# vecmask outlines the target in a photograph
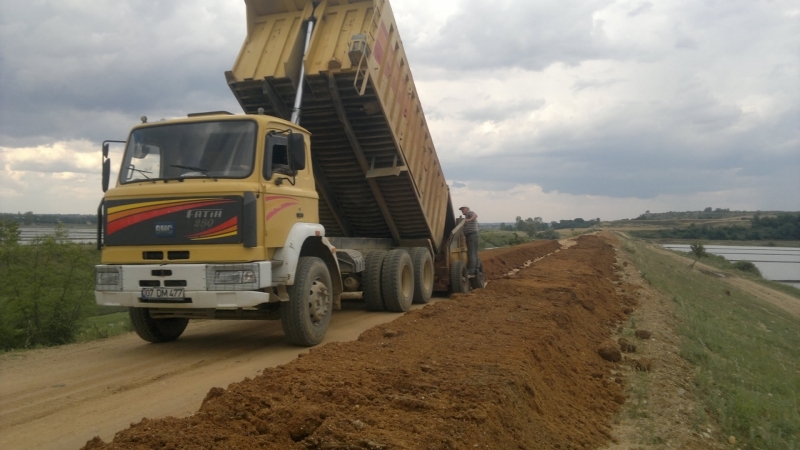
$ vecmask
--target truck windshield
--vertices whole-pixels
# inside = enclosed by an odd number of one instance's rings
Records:
[[[245,178],[251,174],[254,166],[256,126],[254,121],[245,120],[241,121],[225,121],[164,125],[139,129],[132,132],[127,145],[120,174],[121,184],[157,179],[216,178]]]

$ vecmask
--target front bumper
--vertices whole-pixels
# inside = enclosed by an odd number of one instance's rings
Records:
[[[266,288],[272,287],[272,264],[269,260],[260,262],[244,264],[193,264],[147,265],[101,265],[95,267],[98,273],[118,273],[116,277],[101,277],[105,280],[112,280],[116,278],[116,283],[104,284],[95,284],[95,297],[97,304],[110,306],[185,309],[226,309],[253,308],[273,300],[278,301],[277,295],[272,299]],[[233,271],[247,269],[255,271],[255,280],[249,283],[237,284],[215,284],[215,272],[220,271]],[[149,287],[184,288],[183,299],[165,300],[142,299],[142,289]]]

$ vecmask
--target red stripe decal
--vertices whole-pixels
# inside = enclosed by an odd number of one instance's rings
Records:
[[[266,218],[267,222],[269,220],[275,215],[284,209],[290,206],[296,205],[299,202],[293,201],[295,202],[288,202],[281,205],[272,210],[267,214]]]
[[[236,227],[238,223],[238,216],[231,219],[218,226],[200,233],[194,234],[186,237],[191,238],[206,237],[215,234],[221,231],[233,231],[231,230],[226,230],[227,228]]]
[[[137,214],[109,222],[107,228],[107,233],[109,235],[128,227],[153,218],[162,216],[173,213],[200,207],[205,207],[220,204],[230,203],[234,200],[221,200],[223,201],[200,202],[179,206],[172,206],[160,209]]]

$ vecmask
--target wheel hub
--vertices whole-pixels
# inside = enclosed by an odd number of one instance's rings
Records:
[[[328,307],[330,300],[327,287],[323,282],[321,278],[316,278],[312,284],[309,294],[308,300],[309,314],[312,322],[316,324],[321,322],[328,315]]]

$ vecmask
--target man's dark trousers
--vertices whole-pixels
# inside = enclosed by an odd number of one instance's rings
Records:
[[[468,267],[467,267],[469,275],[475,275],[478,258],[478,233],[471,233],[466,235],[467,244],[468,250]]]

